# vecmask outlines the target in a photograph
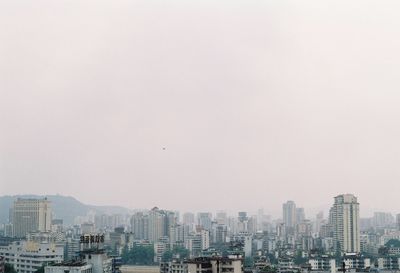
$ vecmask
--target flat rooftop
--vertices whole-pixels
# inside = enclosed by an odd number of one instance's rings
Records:
[[[58,263],[51,265],[49,265],[49,267],[56,266],[61,266],[76,267],[80,267],[85,265],[88,263],[81,261],[67,261],[59,263]]]

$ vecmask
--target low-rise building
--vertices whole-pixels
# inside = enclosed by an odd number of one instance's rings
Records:
[[[364,258],[362,255],[354,253],[349,253],[345,255],[343,260],[345,264],[347,269],[365,270],[371,267],[370,259],[368,258]]]
[[[121,258],[117,256],[108,256],[104,249],[89,249],[80,251],[79,255],[75,260],[49,265],[45,267],[45,273],[120,273]]]
[[[72,262],[64,262],[45,267],[45,273],[92,273],[93,271],[92,265],[85,262],[79,261],[74,261]]]
[[[308,263],[310,266],[311,271],[323,271],[336,272],[336,260],[328,257],[314,257],[316,258],[309,259]]]
[[[80,255],[81,261],[85,262],[92,265],[92,273],[112,273],[113,265],[113,258],[109,257],[106,253],[104,249],[88,249],[90,250],[85,250],[80,252]]]
[[[377,266],[379,270],[400,270],[400,258],[398,257],[394,257],[388,256],[386,257],[381,257],[377,259]]]
[[[7,246],[0,246],[0,255],[5,257],[5,262],[10,264],[14,266],[15,270],[19,273],[33,273],[43,265],[51,263],[59,263],[63,261],[64,255],[64,249],[62,245],[58,245],[53,243],[42,243],[31,241],[16,241]]]
[[[289,273],[296,272],[300,271],[300,268],[294,265],[293,258],[289,257],[284,257],[286,258],[279,258],[278,263],[278,272],[281,273]]]
[[[198,257],[187,261],[187,267],[188,273],[243,273],[243,259],[241,255],[230,255],[226,257]]]
[[[169,262],[161,262],[160,265],[160,273],[187,273],[188,271],[188,267],[187,263],[186,263],[181,260],[173,260]]]

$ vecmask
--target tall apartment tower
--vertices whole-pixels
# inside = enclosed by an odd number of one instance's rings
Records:
[[[164,212],[160,210],[156,207],[155,207],[149,212],[148,219],[148,238],[150,242],[158,242],[160,238],[166,235],[165,231],[165,227],[166,219]]]
[[[296,216],[296,206],[295,202],[291,201],[287,201],[287,202],[283,204],[283,221],[286,227],[289,228],[294,228],[296,224],[297,217]]]
[[[134,234],[134,238],[137,240],[142,240],[150,238],[148,232],[149,228],[149,219],[148,215],[145,215],[141,212],[136,212],[131,218],[131,230]]]
[[[400,214],[397,214],[396,217],[396,224],[399,231],[400,229]]]
[[[330,223],[333,228],[333,233],[335,246],[336,250],[339,250],[343,253],[356,253],[360,252],[360,229],[359,224],[360,220],[359,213],[359,204],[356,197],[351,194],[342,194],[334,198],[334,203],[330,210]]]
[[[212,214],[208,212],[199,212],[197,216],[199,226],[203,227],[202,228],[210,231],[211,230],[212,220]]]
[[[305,217],[305,212],[304,208],[296,208],[296,222],[299,223],[300,223],[306,220]]]
[[[14,237],[25,237],[29,232],[39,231],[43,232],[51,230],[51,224],[52,220],[51,211],[51,202],[47,198],[41,199],[23,199],[19,198],[14,202],[12,222],[13,220],[13,233]]]

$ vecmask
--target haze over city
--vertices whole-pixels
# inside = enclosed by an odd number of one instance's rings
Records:
[[[400,101],[398,73],[400,38],[399,2],[393,1],[378,2],[372,1],[219,1],[213,2],[151,1],[22,1],[2,0],[0,7],[0,195],[33,194],[59,194],[73,196],[84,203],[98,205],[119,205],[131,208],[161,208],[194,211],[255,211],[259,208],[279,217],[284,202],[291,199],[311,213],[326,210],[332,205],[334,195],[351,192],[359,198],[361,215],[370,216],[373,211],[399,212]]]

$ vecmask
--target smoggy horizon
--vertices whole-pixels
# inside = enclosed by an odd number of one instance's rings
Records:
[[[274,219],[278,219],[282,218],[282,207],[283,203],[281,204],[281,208],[277,210],[273,207],[260,207],[256,209],[251,209],[233,210],[230,208],[217,208],[207,207],[195,209],[191,210],[187,208],[165,207],[155,204],[149,207],[143,207],[127,206],[122,203],[118,204],[111,204],[99,203],[95,204],[82,201],[74,196],[63,195],[58,193],[54,194],[26,194],[6,195],[4,196],[19,197],[29,196],[38,197],[38,196],[45,197],[58,196],[71,197],[82,203],[86,205],[103,206],[118,206],[135,211],[143,211],[150,210],[155,207],[162,209],[174,211],[178,211],[182,213],[189,212],[195,213],[204,212],[211,212],[214,216],[218,212],[225,212],[229,215],[234,216],[240,211],[244,211],[248,213],[248,215],[257,215],[260,209],[263,211],[264,215],[269,215]],[[329,210],[333,203],[333,199],[331,204],[317,204],[313,207],[304,207],[297,203],[293,200],[287,200],[283,202],[291,201],[295,202],[297,208],[301,208],[305,209],[305,214],[307,219],[315,219],[316,215],[321,212],[323,213],[325,219],[327,219],[329,214]],[[362,218],[368,218],[373,216],[374,212],[379,212],[390,213],[394,216],[400,213],[396,210],[390,211],[381,210],[370,206],[365,207],[361,204],[360,212]]]

